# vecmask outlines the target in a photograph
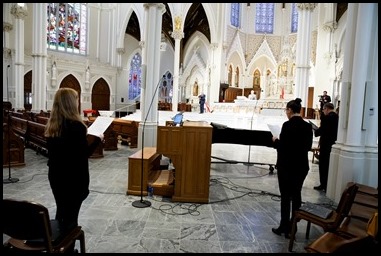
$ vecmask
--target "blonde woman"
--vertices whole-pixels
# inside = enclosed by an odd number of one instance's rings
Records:
[[[48,157],[48,176],[50,184],[56,203],[56,214],[55,218],[59,221],[61,228],[69,230],[78,225],[78,216],[82,202],[86,199],[89,193],[89,167],[88,158],[103,139],[103,133],[98,136],[87,135],[87,127],[83,121],[78,110],[78,94],[74,89],[68,88],[60,88],[55,95],[50,117],[45,130],[45,135],[47,139]]]

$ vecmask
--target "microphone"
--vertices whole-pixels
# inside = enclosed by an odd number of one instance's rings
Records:
[[[132,206],[136,207],[137,208],[142,208],[149,207],[151,206],[151,202],[147,200],[143,200],[143,187],[144,161],[144,132],[147,119],[150,111],[158,89],[162,81],[164,76],[159,80],[159,81],[156,86],[154,93],[147,111],[146,114],[143,124],[142,129],[141,158],[141,179],[140,188],[141,186],[140,200],[135,200],[137,201],[132,202]],[[143,67],[142,72],[144,68],[144,72],[147,70]],[[141,75],[145,78],[145,74]],[[143,88],[146,88],[145,84]]]

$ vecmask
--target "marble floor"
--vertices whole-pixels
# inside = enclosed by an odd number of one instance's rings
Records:
[[[104,151],[104,158],[90,159],[90,194],[83,204],[80,212],[79,223],[85,232],[86,240],[86,248],[88,253],[208,253],[287,253],[289,239],[273,234],[271,228],[278,226],[280,218],[280,200],[276,170],[270,173],[269,166],[260,163],[276,163],[276,152],[273,148],[227,144],[212,144],[212,156],[230,160],[241,161],[242,163],[231,164],[212,158],[210,174],[210,186],[209,203],[203,204],[171,202],[171,199],[155,195],[153,199],[143,198],[152,202],[151,208],[136,208],[131,204],[141,197],[126,195],[128,176],[128,156],[138,151],[118,143],[118,151]],[[11,177],[20,179],[17,183],[3,184],[3,198],[11,198],[35,201],[44,205],[48,208],[52,219],[55,214],[55,204],[48,181],[47,158],[28,148],[25,151],[25,167],[11,167]],[[334,207],[335,203],[328,199],[323,192],[314,190],[313,186],[318,185],[318,165],[310,162],[311,169],[305,181],[302,192],[302,200],[322,204],[329,207]],[[305,239],[306,222],[302,221],[298,225],[298,230],[293,250],[297,253],[305,253],[304,246],[312,242],[324,232],[320,227],[312,225],[309,240]],[[9,178],[9,168],[3,168],[3,179]],[[3,234],[3,242],[8,237]],[[312,159],[312,151],[309,157]]]

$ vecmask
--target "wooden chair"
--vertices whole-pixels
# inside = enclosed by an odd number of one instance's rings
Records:
[[[357,253],[366,254],[373,251],[378,243],[372,242],[373,238],[367,234],[367,222],[360,220],[356,218],[346,217],[337,230],[333,232],[327,232],[305,247],[306,252],[323,253]]]
[[[78,240],[80,241],[80,252],[85,254],[85,237],[82,228],[78,226],[71,230],[63,233],[59,226],[58,221],[50,219],[48,209],[44,206],[38,203],[11,199],[3,199],[2,211],[3,213],[2,223],[3,227],[3,233],[4,234],[10,237],[3,245],[3,250],[16,253],[29,252],[64,253],[70,248],[73,248],[73,244]]]
[[[288,251],[291,252],[293,247],[297,227],[297,223],[301,220],[307,220],[306,239],[310,238],[309,237],[311,223],[322,227],[325,232],[332,231],[336,230],[344,219],[349,213],[351,208],[358,189],[357,183],[353,183],[345,188],[340,199],[339,203],[337,207],[329,218],[325,219],[317,216],[311,213],[301,210],[295,211],[291,232]]]
[[[326,232],[320,237],[315,241],[309,245],[306,246],[305,249],[308,253],[347,253],[351,254],[356,253],[369,253],[370,251],[366,249],[371,245],[369,237],[353,236],[346,236],[332,232]]]

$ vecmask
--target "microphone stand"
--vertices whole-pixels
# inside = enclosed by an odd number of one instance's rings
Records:
[[[3,179],[3,184],[15,183],[19,181],[19,179],[17,178],[12,178],[11,175],[11,149],[10,134],[11,126],[10,122],[11,120],[10,115],[11,115],[9,111],[8,112],[8,122],[7,126],[8,132],[7,130],[8,136],[8,159],[9,177],[7,179]]]
[[[149,207],[151,206],[151,202],[147,200],[143,200],[143,184],[144,166],[143,168],[144,160],[144,132],[147,119],[154,100],[155,98],[156,93],[160,84],[162,80],[162,78],[161,78],[156,86],[153,96],[146,114],[146,116],[143,123],[142,132],[142,137],[141,160],[141,182],[140,186],[141,186],[140,200],[135,200],[137,201],[132,202],[132,206],[136,207],[137,208],[144,208]]]
[[[250,166],[254,165],[254,164],[250,162],[251,149],[251,145],[249,145],[248,159],[246,164],[245,162],[244,165]],[[250,130],[252,130],[253,124],[253,119],[255,112],[257,106],[258,100],[256,100],[256,103],[254,107],[253,113],[251,119],[251,123]]]

